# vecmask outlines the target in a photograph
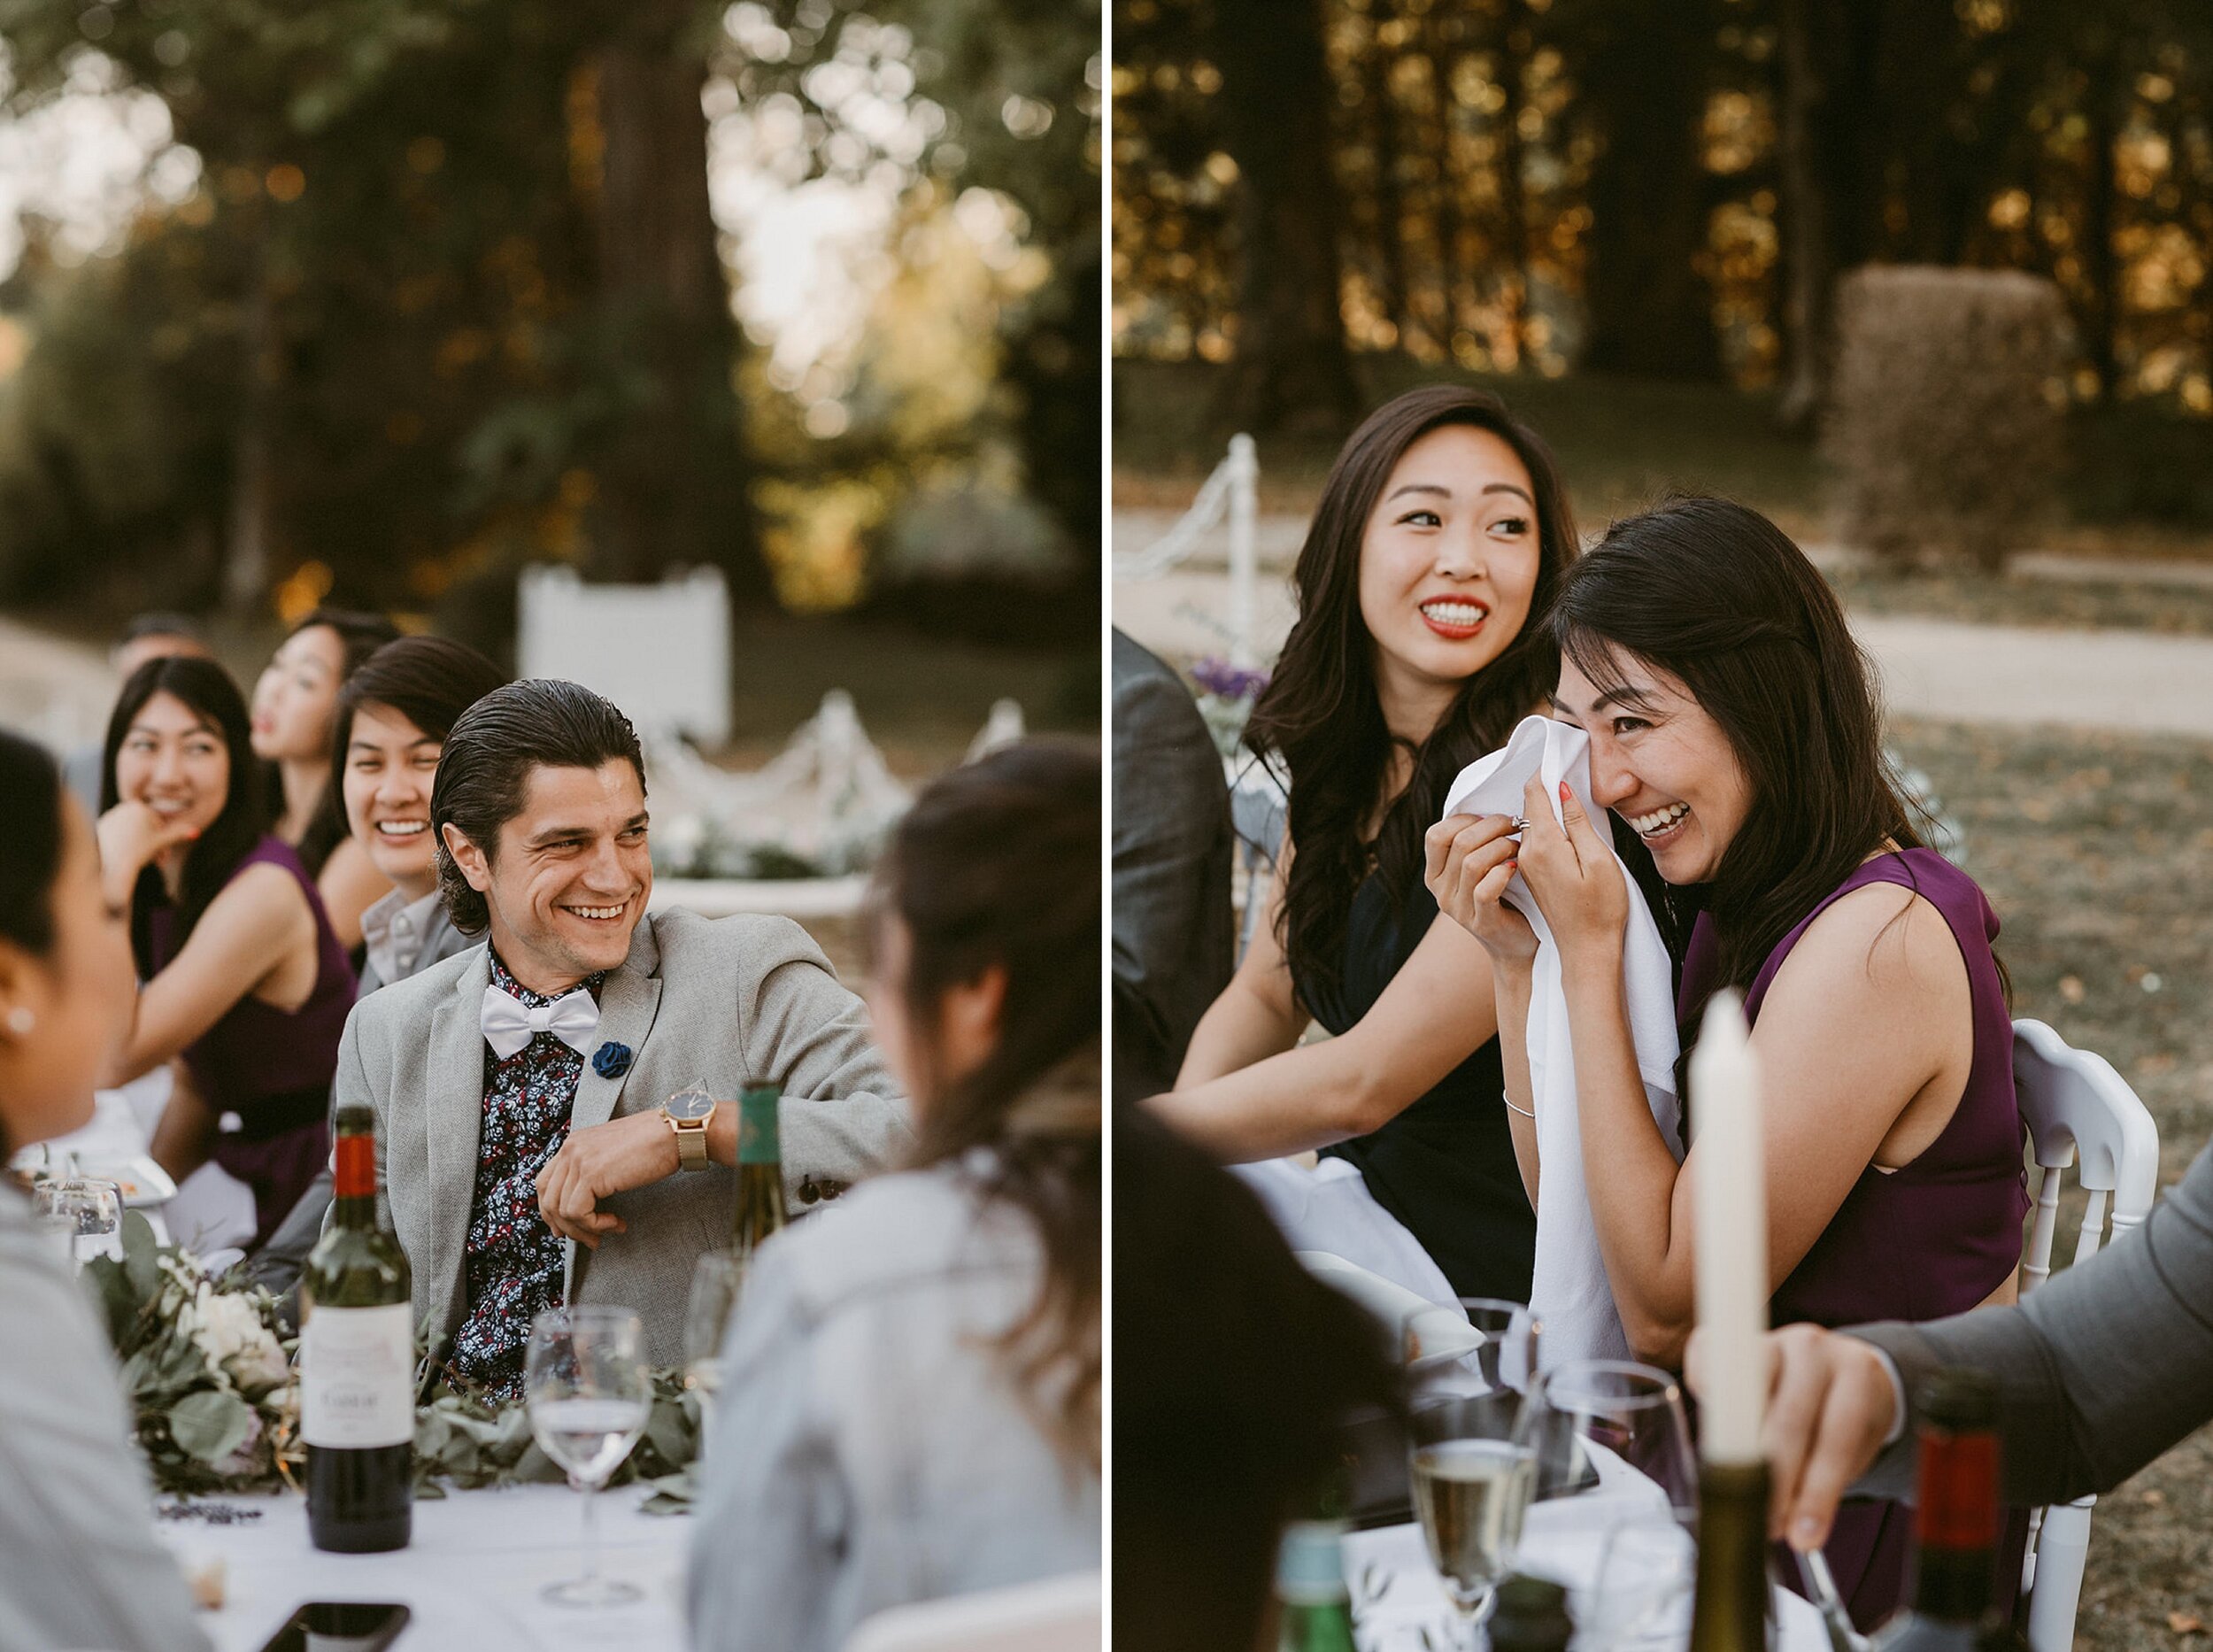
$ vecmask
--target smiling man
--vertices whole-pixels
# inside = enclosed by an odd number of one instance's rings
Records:
[[[690,1282],[698,1256],[729,1241],[734,1200],[735,1106],[718,1103],[699,1141],[682,1142],[665,1102],[696,1082],[727,1098],[749,1081],[781,1082],[780,1131],[787,1183],[843,1184],[885,1164],[907,1140],[907,1116],[868,1037],[865,1013],[799,926],[779,917],[645,914],[652,880],[642,754],[630,722],[606,700],[569,683],[534,679],[490,692],[454,724],[441,751],[428,811],[444,907],[454,927],[486,941],[363,1000],[350,1021],[338,1061],[337,1098],[374,1107],[393,1224],[413,1267],[415,1316],[451,1339],[454,1370],[503,1393],[518,1393],[531,1317],[563,1302],[616,1303],[639,1311],[655,1365],[680,1360]]]

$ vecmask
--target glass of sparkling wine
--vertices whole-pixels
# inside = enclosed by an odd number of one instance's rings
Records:
[[[122,1208],[120,1188],[115,1181],[84,1177],[50,1178],[37,1185],[34,1198],[34,1212],[38,1218],[51,1218],[70,1234],[70,1260],[78,1270],[95,1256],[122,1257],[120,1224]]]
[[[685,1331],[686,1386],[698,1397],[703,1449],[711,1423],[713,1401],[719,1389],[722,1347],[741,1293],[746,1261],[731,1252],[717,1250],[702,1255],[696,1265],[690,1289]]]
[[[1473,1648],[1477,1627],[1490,1617],[1497,1585],[1511,1570],[1533,1478],[1533,1453],[1515,1435],[1520,1401],[1508,1391],[1477,1395],[1456,1395],[1422,1405],[1412,1413],[1410,1477],[1415,1504],[1429,1551],[1461,1620],[1462,1640]]]
[[[598,1575],[593,1496],[628,1455],[651,1416],[651,1388],[640,1322],[634,1311],[607,1306],[549,1309],[535,1318],[526,1355],[525,1392],[533,1437],[549,1457],[567,1472],[571,1486],[582,1494],[582,1575],[547,1586],[543,1597],[561,1605],[595,1607],[639,1600],[643,1593],[632,1584]]]

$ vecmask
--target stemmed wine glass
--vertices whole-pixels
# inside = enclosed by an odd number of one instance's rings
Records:
[[[559,1605],[597,1607],[639,1600],[643,1592],[629,1583],[600,1577],[598,1568],[593,1497],[634,1447],[651,1415],[651,1388],[640,1320],[632,1310],[610,1307],[575,1307],[542,1311],[533,1323],[526,1356],[525,1384],[528,1418],[537,1445],[567,1472],[571,1486],[582,1494],[582,1575],[548,1586],[543,1597]]]
[[[729,1251],[710,1251],[698,1258],[692,1278],[685,1328],[686,1385],[699,1399],[702,1456],[710,1429],[713,1403],[720,1386],[721,1350],[743,1288],[746,1261]]]
[[[1566,1363],[1545,1374],[1532,1388],[1518,1436],[1534,1458],[1536,1501],[1574,1500],[1576,1525],[1590,1529],[1600,1560],[1577,1617],[1594,1649],[1632,1644],[1646,1637],[1687,1597],[1694,1577],[1697,1486],[1695,1460],[1677,1379],[1662,1370],[1625,1361],[1588,1361]]]
[[[1523,1390],[1535,1371],[1541,1327],[1526,1306],[1506,1300],[1469,1296],[1456,1299],[1456,1305],[1430,1303],[1407,1313],[1400,1323],[1401,1358],[1421,1389],[1439,1392],[1500,1392]]]
[[[120,1185],[114,1181],[84,1176],[46,1179],[37,1185],[34,1197],[34,1216],[54,1224],[54,1229],[69,1236],[69,1259],[78,1270],[96,1255],[120,1258],[122,1253],[120,1226],[122,1202]]]
[[[1512,1568],[1532,1481],[1532,1456],[1529,1446],[1516,1436],[1520,1397],[1500,1387],[1485,1393],[1451,1395],[1418,1406],[1410,1417],[1410,1474],[1415,1505],[1430,1553],[1459,1617],[1462,1641],[1474,1648],[1477,1628],[1491,1615],[1497,1585]]]

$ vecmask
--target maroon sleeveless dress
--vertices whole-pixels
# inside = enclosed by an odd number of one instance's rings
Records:
[[[313,884],[295,851],[274,836],[264,836],[232,871],[233,880],[258,862],[280,865],[294,877],[306,896],[316,928],[319,969],[313,989],[298,1009],[288,1013],[249,995],[242,998],[182,1055],[197,1085],[214,1114],[235,1114],[239,1127],[218,1134],[212,1154],[215,1162],[252,1188],[258,1228],[250,1248],[259,1248],[328,1162],[330,1149],[328,1107],[340,1038],[354,1000],[355,977]],[[150,957],[157,973],[183,948],[173,907],[149,914]]]
[[[1956,1110],[1940,1135],[1912,1162],[1892,1173],[1866,1168],[1819,1239],[1770,1298],[1770,1324],[1809,1322],[1833,1328],[1878,1320],[1926,1321],[1965,1311],[1983,1303],[2018,1267],[2028,1199],[2023,1165],[2024,1131],[2013,1087],[2011,1019],[1993,950],[2000,922],[1975,882],[1934,851],[1916,847],[1867,861],[1785,935],[1760,968],[1746,999],[1746,1017],[1755,1023],[1765,993],[1792,948],[1828,905],[1862,886],[1885,882],[1912,888],[1943,915],[1960,948],[1969,979],[1973,1031],[1970,1072]],[[1870,1630],[1903,1604],[1913,1515],[1902,1503],[1862,1501],[1844,1504],[1824,1552],[1856,1626]],[[1687,949],[1677,1006],[1682,1013],[1700,1001],[1715,976],[1716,944],[1708,920],[1700,916]],[[1997,1604],[2009,1611],[2017,1588],[2027,1516],[2014,1510],[2001,1544]],[[1795,1586],[1797,1567],[1784,1557],[1778,1574]]]

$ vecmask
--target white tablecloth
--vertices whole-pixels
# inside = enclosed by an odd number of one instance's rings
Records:
[[[1410,1523],[1351,1533],[1346,1541],[1344,1557],[1364,1648],[1375,1652],[1429,1652],[1429,1648],[1457,1646],[1453,1610],[1430,1560],[1419,1525]],[[1622,1511],[1615,1501],[1595,1495],[1533,1503],[1527,1514],[1515,1569],[1554,1579],[1570,1589],[1570,1601],[1596,1582],[1605,1526]],[[1830,1652],[1827,1633],[1817,1610],[1796,1594],[1778,1589],[1774,1596],[1777,1652]],[[1656,1652],[1676,1652],[1688,1643],[1691,1607],[1686,1592],[1671,1625],[1638,1643]]]
[[[533,1648],[622,1648],[634,1652],[680,1652],[684,1646],[682,1584],[692,1521],[636,1512],[649,1492],[635,1486],[600,1494],[598,1516],[601,1571],[640,1586],[644,1598],[633,1605],[587,1610],[549,1604],[538,1596],[545,1584],[576,1575],[581,1566],[581,1498],[564,1486],[529,1486],[459,1494],[415,1503],[411,1546],[391,1553],[367,1556],[327,1555],[309,1543],[305,1501],[297,1495],[219,1499],[235,1507],[261,1510],[261,1518],[227,1526],[165,1520],[158,1530],[185,1562],[220,1556],[227,1571],[227,1603],[202,1618],[219,1652],[256,1652],[302,1602],[315,1600],[405,1602],[413,1615],[396,1652],[520,1652]]]

